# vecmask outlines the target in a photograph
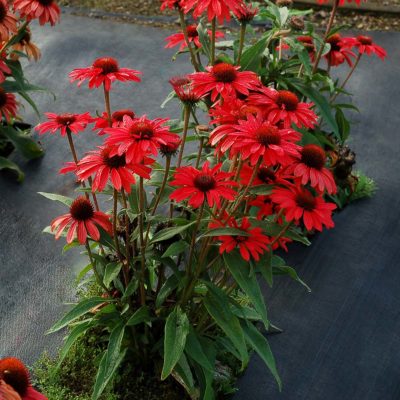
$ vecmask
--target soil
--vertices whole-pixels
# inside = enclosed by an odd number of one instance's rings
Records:
[[[73,12],[79,14],[88,14],[95,17],[108,18],[92,11],[96,10],[119,14],[111,17],[117,19],[152,25],[169,27],[177,25],[177,20],[167,21],[154,20],[135,18],[133,17],[140,16],[149,17],[154,16],[158,17],[163,16],[176,16],[176,13],[170,10],[160,11],[160,0],[114,0],[110,2],[109,0],[59,0],[60,5],[69,6],[76,8]],[[353,29],[371,31],[396,31],[400,30],[400,15],[391,13],[377,13],[340,10],[338,20],[340,24],[348,25],[349,29]],[[325,26],[328,16],[328,10],[315,7],[316,11],[311,20],[319,26]],[[368,2],[383,5],[388,7],[393,5],[400,6],[400,0],[387,0],[383,2],[380,0],[368,0]]]

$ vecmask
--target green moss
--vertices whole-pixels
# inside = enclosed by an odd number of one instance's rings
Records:
[[[357,182],[355,186],[354,191],[351,195],[349,201],[355,201],[367,197],[372,197],[375,193],[377,189],[375,181],[371,178],[358,171],[353,175],[357,178]]]

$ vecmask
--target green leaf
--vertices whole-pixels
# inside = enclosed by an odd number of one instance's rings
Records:
[[[173,377],[183,386],[189,395],[193,400],[197,400],[199,397],[198,389],[195,386],[193,376],[190,367],[186,358],[184,354],[182,354],[181,357],[176,365],[174,370],[172,372]]]
[[[266,48],[269,37],[268,35],[265,35],[255,44],[244,51],[240,60],[241,70],[248,70],[258,72],[263,54]]]
[[[127,349],[124,349],[121,353],[121,346],[125,331],[125,325],[121,322],[112,330],[109,341],[108,347],[102,358],[97,374],[92,396],[92,400],[97,400],[100,396],[114,375],[117,369],[125,356]]]
[[[131,316],[126,325],[129,326],[134,326],[150,320],[151,318],[149,310],[150,309],[146,306],[142,306]]]
[[[117,278],[120,272],[122,267],[122,263],[118,262],[110,262],[112,263],[108,263],[105,269],[103,281],[105,286],[109,288],[112,281],[116,278]]]
[[[251,322],[245,321],[247,322],[242,322],[242,325],[246,341],[257,353],[261,358],[269,369],[277,382],[280,390],[281,390],[282,384],[276,366],[275,360],[267,340]]]
[[[311,293],[311,289],[298,275],[295,269],[289,266],[283,265],[285,266],[280,266],[274,267],[274,273],[279,273],[280,275],[285,274],[286,274],[294,280],[301,284],[302,285],[307,289],[307,291]]]
[[[150,243],[154,243],[166,240],[171,238],[183,232],[196,223],[196,221],[194,221],[190,223],[182,226],[170,227],[164,229],[156,233],[151,240]]]
[[[208,312],[223,331],[238,351],[242,362],[243,370],[248,363],[249,357],[244,337],[243,331],[240,325],[238,318],[232,313],[227,296],[223,291],[211,283],[204,281],[204,284],[209,288],[207,295],[204,299],[204,304]]]
[[[272,257],[272,252],[268,250],[257,264],[257,272],[258,270],[271,288],[273,285],[273,278]]]
[[[124,295],[123,295],[121,300],[123,301],[127,299],[130,296],[134,294],[137,290],[139,286],[139,281],[136,279],[132,279],[128,286],[125,290]]]
[[[74,199],[60,195],[50,193],[40,192],[39,192],[37,193],[51,200],[60,202],[65,205],[69,207],[70,207]]]
[[[211,364],[207,356],[202,347],[201,343],[198,338],[196,331],[191,327],[186,341],[185,351],[188,356],[208,371],[213,372],[214,370],[214,365]]]
[[[233,251],[230,253],[224,253],[224,259],[233,277],[240,287],[250,299],[255,309],[260,315],[266,329],[268,330],[269,324],[266,307],[262,293],[255,274],[249,269],[249,263],[244,260],[237,251]]]
[[[293,87],[305,96],[315,103],[322,117],[332,130],[336,138],[340,140],[339,129],[336,121],[333,116],[331,107],[328,101],[319,91],[315,89],[309,84],[307,85],[300,81],[294,79],[290,81],[290,82]]]
[[[180,281],[175,273],[169,277],[168,278],[161,288],[157,296],[156,302],[155,304],[156,308],[162,307],[161,306],[169,295],[177,288],[180,282]]]
[[[18,151],[26,158],[30,160],[38,158],[43,156],[44,152],[36,142],[30,137],[25,133],[18,131],[10,126],[0,126],[0,132],[4,134],[13,144]]]
[[[338,108],[336,112],[335,118],[338,125],[341,138],[341,143],[343,143],[348,139],[350,132],[351,128],[349,120],[346,117],[342,109]]]
[[[225,228],[220,228],[212,229],[204,233],[201,237],[207,237],[226,236],[249,236],[249,234],[241,229],[229,227],[223,227]]]
[[[11,161],[6,158],[0,156],[0,170],[7,169],[12,171],[16,173],[18,182],[22,182],[24,180],[25,176],[21,169],[15,163]]]
[[[55,324],[53,326],[47,333],[48,334],[56,332],[65,327],[80,317],[84,315],[88,312],[94,307],[105,302],[114,301],[109,299],[105,299],[101,297],[91,297],[93,298],[86,299],[82,301],[78,304],[63,317]]]
[[[76,341],[78,339],[91,327],[94,326],[93,321],[92,319],[91,319],[74,327],[68,335],[64,344],[58,356],[59,360],[57,366],[57,370],[61,365],[62,363],[69,351],[72,346]]]
[[[189,332],[189,321],[187,315],[183,312],[178,305],[170,314],[166,320],[164,340],[164,362],[161,377],[164,381],[171,373],[183,354],[186,342],[186,339]]]
[[[210,60],[211,58],[211,42],[210,37],[208,33],[208,29],[206,25],[204,23],[204,19],[201,19],[200,22],[197,27],[197,31],[199,35],[199,40],[202,46],[201,49]]]
[[[182,240],[180,240],[180,241],[172,243],[164,253],[162,256],[162,258],[175,256],[182,253],[189,247],[188,243]]]

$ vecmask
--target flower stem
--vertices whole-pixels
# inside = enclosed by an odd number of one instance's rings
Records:
[[[114,200],[113,207],[113,231],[115,244],[118,257],[122,262],[122,258],[119,243],[117,229],[117,224],[118,204],[118,192],[114,187],[113,200]]]
[[[125,221],[126,227],[125,225],[126,245],[126,256],[127,264],[123,264],[123,272],[125,284],[125,288],[129,285],[130,277],[130,265],[131,265],[130,261],[131,257],[130,250],[130,223],[128,215],[126,213],[125,217]],[[128,205],[124,189],[123,188],[121,192],[122,194],[123,204],[126,211],[128,209]]]
[[[144,207],[145,209],[144,200],[144,186],[143,179],[144,178],[140,177],[139,190],[139,233],[140,237],[141,259],[141,274],[140,291],[140,295],[141,305],[146,305],[145,284],[146,265],[145,258],[145,253],[144,230]]]
[[[247,23],[242,22],[241,24],[240,33],[239,46],[238,53],[237,64],[240,65],[242,55],[244,46],[245,38],[246,33]]]
[[[194,69],[198,72],[200,69],[197,61],[196,56],[189,38],[187,31],[187,26],[185,21],[184,12],[181,10],[179,10],[180,21],[181,27],[185,40],[186,43],[190,53],[191,59]]]
[[[200,162],[204,144],[204,137],[201,137],[199,146],[198,153],[195,165],[195,168],[198,169],[199,167]]]
[[[188,130],[189,123],[190,117],[190,110],[191,106],[185,103],[184,108],[184,121],[183,134],[182,141],[179,153],[177,164],[177,168],[179,168],[181,164],[183,156]]]
[[[188,260],[186,268],[186,277],[189,278],[192,270],[191,265],[192,264],[195,250],[197,233],[201,224],[204,210],[205,200],[200,207],[197,218],[194,230],[192,236],[191,244],[189,252]],[[192,276],[191,282],[186,288],[182,296],[181,303],[185,304],[195,286],[195,282],[201,271],[201,265],[202,264],[198,263],[196,270],[193,277]]]
[[[352,76],[359,63],[362,56],[362,54],[360,53],[357,58],[353,66],[348,75],[340,87],[340,91],[342,91],[345,87],[348,82]],[[330,102],[333,102],[337,98],[340,93],[338,91],[330,100]]]
[[[92,269],[96,278],[97,282],[101,288],[102,287],[108,294],[110,294],[109,290],[105,285],[100,276],[97,270],[94,260],[93,255],[90,248],[88,240],[86,240],[86,247],[89,257],[92,267]]]
[[[211,47],[211,65],[213,66],[215,63],[215,53],[216,35],[216,18],[214,17],[212,21],[212,28]]]
[[[108,90],[106,88],[104,83],[103,85],[104,93],[105,105],[108,121],[109,127],[113,126],[112,125],[112,118],[110,100],[110,94]]]
[[[322,54],[324,50],[325,44],[329,36],[334,20],[336,14],[338,9],[339,3],[340,0],[334,0],[334,3],[331,12],[326,31],[324,37],[323,42],[317,54],[317,56],[314,63],[313,70],[312,72],[314,73],[317,71],[320,60],[321,60]]]

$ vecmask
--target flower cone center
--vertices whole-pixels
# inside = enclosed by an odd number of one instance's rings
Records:
[[[76,121],[76,117],[72,114],[68,113],[64,114],[62,114],[57,117],[56,120],[57,123],[64,126],[68,126],[75,122]]]
[[[55,0],[38,0],[41,5],[46,6],[50,6],[53,2]]]
[[[30,383],[29,374],[26,368],[23,363],[19,360],[15,358],[9,357],[11,358],[6,358],[0,361],[0,379],[4,380],[8,384],[16,391],[22,396],[24,396],[28,387]]]
[[[326,159],[325,151],[320,147],[316,145],[311,144],[304,146],[301,152],[301,159],[302,163],[303,163],[309,167],[314,168],[320,170],[324,167]]]
[[[7,95],[4,89],[2,88],[0,88],[0,108],[4,107],[7,103]]]
[[[274,172],[272,169],[264,167],[260,167],[257,174],[258,179],[259,179],[266,184],[268,184],[273,183],[276,179],[276,177]]]
[[[116,168],[123,167],[127,164],[126,163],[125,155],[120,155],[122,156],[116,155],[111,157],[109,156],[110,152],[110,149],[103,149],[102,154],[103,160],[106,165],[111,168]]]
[[[5,18],[7,15],[7,10],[6,6],[2,3],[0,3],[0,22],[3,22]]]
[[[152,138],[154,134],[154,133],[153,129],[151,125],[145,122],[138,122],[130,127],[130,134],[134,136],[139,140],[148,140]]]
[[[233,82],[236,78],[237,74],[237,71],[234,66],[231,65],[226,63],[221,63],[214,66],[212,72],[214,76],[218,82],[229,83]]]
[[[304,210],[311,211],[315,209],[316,204],[316,200],[314,196],[308,191],[306,190],[301,191],[303,192],[298,193],[295,199],[298,206],[304,209]]]
[[[94,214],[94,210],[92,205],[91,202],[84,197],[79,197],[73,202],[70,208],[70,213],[71,215],[75,220],[82,221],[88,220],[92,218]]]
[[[279,132],[277,128],[273,126],[263,126],[258,129],[256,133],[258,141],[262,144],[267,147],[270,145],[279,145],[281,142],[281,138]]]
[[[120,110],[113,113],[112,115],[112,119],[116,121],[121,122],[123,121],[123,117],[126,116],[130,117],[130,118],[134,119],[135,115],[136,114],[132,111],[127,109],[123,109],[125,110]]]
[[[211,176],[206,174],[202,174],[197,175],[194,180],[194,186],[198,189],[203,192],[207,192],[215,187],[216,183],[215,179]]]
[[[331,36],[327,39],[327,41],[331,46],[331,51],[340,51],[341,48],[340,47],[338,44],[341,40],[341,36],[339,34],[335,34]]]
[[[357,36],[357,39],[361,44],[366,45],[371,45],[373,42],[371,37],[360,35],[361,36]]]
[[[104,58],[100,58],[96,60],[93,64],[93,67],[102,69],[102,73],[105,75],[118,72],[119,69],[118,62],[114,59],[110,57],[106,57]]]
[[[187,27],[187,33],[189,38],[194,38],[198,36],[198,34],[196,26],[192,25],[191,25]]]
[[[280,107],[284,107],[286,110],[290,111],[294,111],[296,110],[299,103],[299,99],[298,99],[297,95],[289,91],[281,90],[282,91],[278,91],[279,95],[277,102]]]

